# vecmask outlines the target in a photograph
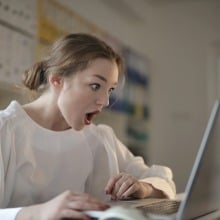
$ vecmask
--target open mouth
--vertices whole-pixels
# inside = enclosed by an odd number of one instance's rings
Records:
[[[96,110],[98,111],[91,112],[86,114],[85,119],[85,124],[87,125],[91,124],[92,120],[100,111]]]

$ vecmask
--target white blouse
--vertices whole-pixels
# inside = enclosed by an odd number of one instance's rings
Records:
[[[150,167],[146,166],[142,158],[134,156],[117,138],[111,128],[105,125],[97,125],[91,124],[80,131],[76,131],[72,129],[57,132],[46,129],[40,126],[29,117],[18,102],[12,101],[6,109],[0,112],[0,219],[9,220],[14,220],[16,215],[19,210],[14,208],[41,203],[49,200],[66,190],[89,193],[98,198],[104,201],[110,199],[104,192],[104,188],[110,177],[121,172],[130,173],[141,180],[151,184],[156,188],[163,191],[169,198],[174,198],[176,193],[171,170],[167,167],[154,165]]]

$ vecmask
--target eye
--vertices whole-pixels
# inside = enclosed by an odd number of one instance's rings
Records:
[[[110,94],[116,89],[114,88],[110,88],[109,90],[109,94]]]
[[[97,91],[100,87],[100,85],[96,83],[92,84],[90,84],[90,86],[93,91]]]

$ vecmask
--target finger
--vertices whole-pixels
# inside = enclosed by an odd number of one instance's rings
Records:
[[[79,195],[74,196],[73,200],[75,201],[79,201],[82,200],[84,202],[97,204],[102,205],[107,205],[96,198],[92,196],[89,196],[91,195],[84,193],[80,193],[82,194],[77,194]]]
[[[126,191],[134,184],[134,180],[132,179],[127,179],[126,181],[118,183],[120,184],[116,192],[114,192],[118,200],[119,199],[123,199],[123,196]]]
[[[103,203],[97,202],[93,202],[81,200],[77,200],[79,201],[72,201],[68,203],[68,208],[76,210],[81,210],[79,211],[86,210],[104,210],[110,207],[109,206],[109,205]]]
[[[127,187],[127,191],[126,189],[122,195],[121,194],[121,199],[124,199],[129,197],[135,193],[138,189],[137,185],[136,184],[132,184],[128,189]]]
[[[86,193],[74,193],[69,200],[72,201],[79,201],[81,200],[85,202],[94,203],[103,204],[105,204],[96,198]]]
[[[89,195],[90,194],[82,193],[71,193],[71,197],[68,193],[68,196],[66,202],[66,206],[69,208],[79,210],[85,210],[89,209],[100,210],[104,210],[107,208],[109,208],[109,205],[100,201],[94,197]]]
[[[111,194],[115,184],[123,175],[122,173],[121,173],[117,175],[109,179],[109,180],[105,188],[105,192],[108,194]]]
[[[117,198],[115,199],[120,199],[122,194],[127,190],[130,186],[131,185],[135,182],[136,182],[136,179],[132,176],[129,174],[123,174],[123,176],[115,183],[112,193],[113,196]]]
[[[86,220],[90,220],[90,218],[82,212],[77,211],[75,210],[69,209],[65,209],[61,214],[61,218],[64,219],[64,218],[73,219],[79,219]]]

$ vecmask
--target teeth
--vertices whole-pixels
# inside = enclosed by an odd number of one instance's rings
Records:
[[[93,114],[92,113],[88,113],[87,116],[87,120],[89,120],[89,122],[92,118]]]

